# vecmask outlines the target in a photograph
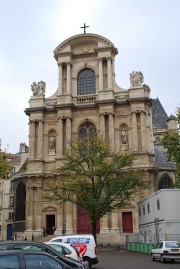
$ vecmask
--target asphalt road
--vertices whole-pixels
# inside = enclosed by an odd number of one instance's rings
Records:
[[[162,263],[159,261],[151,261],[151,259],[150,255],[145,254],[141,253],[131,252],[122,250],[108,251],[105,250],[101,251],[99,249],[97,255],[99,262],[98,264],[93,266],[92,269],[144,269],[162,269],[160,268],[167,269],[173,269],[177,268],[180,269],[180,261],[176,261],[172,263],[168,261],[166,263]]]

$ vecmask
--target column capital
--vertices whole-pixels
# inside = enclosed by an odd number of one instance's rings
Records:
[[[68,61],[67,63],[66,61],[66,65],[71,66],[72,64],[72,63]]]
[[[64,64],[61,62],[56,63],[59,65],[57,66],[62,66]]]
[[[70,119],[72,121],[73,120],[71,116],[67,116],[66,119]]]
[[[107,56],[106,59],[108,60],[112,60],[112,57],[111,56]]]
[[[62,116],[57,119],[65,120],[70,119],[72,122],[72,117],[70,116]]]
[[[142,114],[146,115],[146,111],[142,110],[138,112],[141,114]]]

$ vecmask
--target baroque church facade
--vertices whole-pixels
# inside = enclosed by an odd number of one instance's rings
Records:
[[[31,84],[32,94],[29,103],[29,108],[26,108],[25,112],[29,118],[29,155],[24,173],[15,179],[15,197],[14,228],[19,236],[25,236],[30,239],[32,235],[36,238],[43,234],[43,228],[45,227],[49,235],[53,234],[58,235],[66,234],[87,233],[91,232],[86,214],[79,208],[69,202],[59,205],[53,202],[47,202],[43,197],[43,193],[47,188],[47,183],[62,179],[56,174],[56,170],[63,162],[63,158],[69,148],[69,143],[84,135],[88,136],[91,131],[95,132],[109,142],[113,151],[122,153],[129,152],[135,156],[134,167],[144,171],[143,180],[151,187],[147,190],[142,191],[140,195],[135,197],[125,208],[118,209],[111,213],[106,215],[99,221],[97,238],[98,242],[124,242],[126,234],[138,233],[138,215],[137,202],[158,189],[158,173],[162,174],[155,165],[155,158],[152,101],[150,94],[150,88],[144,84],[144,78],[142,72],[131,72],[130,77],[130,85],[128,89],[124,89],[117,85],[115,78],[115,58],[118,53],[117,49],[111,41],[104,37],[96,34],[85,33],[70,37],[61,43],[54,51],[54,56],[58,66],[58,90],[50,97],[45,97],[46,83],[42,81]],[[174,180],[174,170],[171,166],[170,180]],[[156,137],[160,136],[158,132],[156,128]],[[55,232],[52,227],[56,227]]]

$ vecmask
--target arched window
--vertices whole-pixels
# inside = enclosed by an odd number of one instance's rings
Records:
[[[85,138],[89,139],[91,136],[95,136],[96,134],[96,129],[94,125],[90,122],[85,122],[87,123],[84,123],[80,126],[79,131],[79,138]]]
[[[172,186],[172,180],[169,176],[169,175],[165,173],[165,174],[162,175],[159,181],[158,188],[158,190],[163,189],[171,188]]]
[[[96,92],[96,81],[95,74],[93,70],[88,68],[84,68],[86,69],[81,70],[78,75],[77,80],[77,95],[84,95],[95,94]]]

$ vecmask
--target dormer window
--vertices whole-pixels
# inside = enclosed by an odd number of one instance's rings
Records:
[[[93,70],[88,68],[84,68],[86,69],[81,70],[78,75],[77,80],[77,95],[84,95],[95,94],[96,92],[96,79],[95,74]]]

